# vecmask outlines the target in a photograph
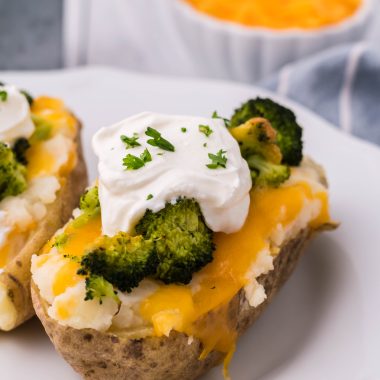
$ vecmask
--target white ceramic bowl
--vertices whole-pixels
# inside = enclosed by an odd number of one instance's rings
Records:
[[[236,80],[246,82],[254,82],[277,70],[286,64],[338,44],[357,41],[362,38],[369,24],[374,6],[373,0],[363,0],[362,4],[354,15],[338,24],[314,30],[291,29],[287,30],[271,30],[266,28],[248,27],[234,23],[222,21],[197,11],[183,0],[166,0],[167,4],[170,8],[172,22],[176,24],[175,32],[180,34],[182,40],[188,56],[195,60],[194,73],[202,76]]]

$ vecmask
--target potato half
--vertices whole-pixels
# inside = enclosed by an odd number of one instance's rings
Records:
[[[92,329],[84,329],[80,330],[69,327],[63,326],[48,316],[47,311],[48,305],[40,295],[37,286],[32,282],[32,294],[33,302],[37,315],[42,322],[46,331],[57,350],[74,369],[86,379],[99,380],[109,379],[118,380],[124,379],[143,380],[178,380],[195,379],[223,360],[225,355],[215,351],[210,353],[205,360],[198,360],[202,350],[202,343],[195,338],[189,345],[189,337],[184,334],[172,331],[169,337],[148,337],[141,339],[128,339],[120,334],[100,332]],[[313,235],[320,230],[334,228],[333,224],[325,224],[317,230],[306,229],[301,231],[296,237],[285,244],[274,261],[274,269],[266,275],[262,275],[258,280],[264,286],[267,296],[266,301],[256,308],[250,307],[242,289],[229,303],[228,306],[230,325],[235,326],[239,336],[259,317],[294,269],[306,244]],[[211,312],[204,318],[217,318],[217,313]]]
[[[75,167],[66,178],[63,185],[58,192],[55,201],[51,204],[46,206],[47,210],[46,215],[20,252],[3,268],[3,272],[0,275],[0,330],[10,331],[34,315],[30,292],[30,280],[31,278],[30,267],[31,256],[40,251],[43,246],[57,230],[65,224],[71,216],[73,210],[78,204],[80,197],[87,185],[87,172],[82,152],[80,136],[80,124],[78,120],[78,131],[76,139],[77,151],[77,162]]]

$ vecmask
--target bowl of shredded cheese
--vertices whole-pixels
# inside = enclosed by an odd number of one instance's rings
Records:
[[[373,0],[171,0],[172,14],[178,27],[177,29],[188,53],[197,58],[198,74],[220,78],[249,82],[253,82],[263,78],[286,64],[338,44],[357,41],[362,38],[370,22],[373,5]]]

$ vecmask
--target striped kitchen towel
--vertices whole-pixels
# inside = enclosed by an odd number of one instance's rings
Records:
[[[277,74],[259,83],[259,85],[301,103],[344,131],[380,145],[380,54],[372,46],[362,43],[352,45],[345,45],[333,48],[309,58],[286,66]]]

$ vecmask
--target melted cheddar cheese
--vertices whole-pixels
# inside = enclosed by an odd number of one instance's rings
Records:
[[[101,221],[100,217],[94,217],[87,223],[79,228],[75,227],[71,224],[64,230],[68,237],[66,242],[62,248],[60,248],[60,254],[72,257],[79,257],[83,255],[88,247],[92,245],[97,238],[101,236]],[[53,286],[53,294],[57,296],[65,292],[67,288],[71,287],[83,280],[83,276],[76,274],[80,266],[78,262],[67,259],[65,264],[60,268],[54,279]]]
[[[70,112],[65,108],[64,104],[61,100],[47,97],[39,97],[34,100],[31,109],[32,115],[43,119],[51,125],[52,129],[49,140],[46,141],[39,141],[33,142],[27,153],[28,166],[27,167],[27,175],[29,180],[44,175],[49,175],[53,174],[62,177],[73,169],[76,163],[76,150],[72,148],[65,163],[57,165],[56,151],[54,150],[54,146],[48,145],[50,140],[59,134],[74,139],[77,131],[77,122]]]
[[[73,138],[76,136],[78,123],[74,116],[69,112],[65,106],[63,101],[59,99],[43,96],[34,99],[31,108],[32,115],[40,117],[50,123],[53,127],[52,135],[54,136],[58,133],[62,133],[67,136]]]
[[[362,0],[269,0],[205,0],[186,0],[189,4],[197,10],[219,19],[226,21],[230,21],[251,27],[262,27],[274,29],[287,29],[291,28],[314,29],[336,24],[352,16],[358,9],[361,4]]]
[[[99,215],[90,219],[87,223],[80,227],[76,227],[72,224],[69,224],[65,230],[65,233],[68,237],[67,241],[62,248],[61,251],[64,254],[75,256],[81,256],[85,253],[86,249],[90,246],[95,242],[97,238],[101,236],[101,219]]]
[[[203,357],[215,349],[229,354],[234,348],[236,337],[236,329],[228,317],[228,303],[250,280],[247,276],[248,269],[254,264],[259,252],[266,248],[270,248],[270,237],[273,231],[279,224],[285,227],[297,219],[307,201],[318,199],[322,202],[321,212],[311,223],[315,227],[329,221],[327,198],[325,193],[314,194],[307,183],[300,183],[296,185],[274,189],[258,189],[252,192],[250,209],[248,217],[242,229],[236,233],[230,234],[219,233],[215,234],[216,249],[213,261],[201,270],[196,276],[198,282],[194,290],[191,286],[175,285],[163,285],[151,296],[141,304],[141,314],[145,319],[153,324],[155,333],[159,336],[166,335],[172,329],[184,332],[201,340],[204,346]],[[202,322],[202,317],[211,312],[217,312],[217,318],[205,318]]]
[[[37,142],[31,146],[27,152],[28,168],[27,172],[27,176],[29,180],[43,175],[47,175],[54,171],[55,156],[53,152],[49,152],[45,147],[45,142]]]

